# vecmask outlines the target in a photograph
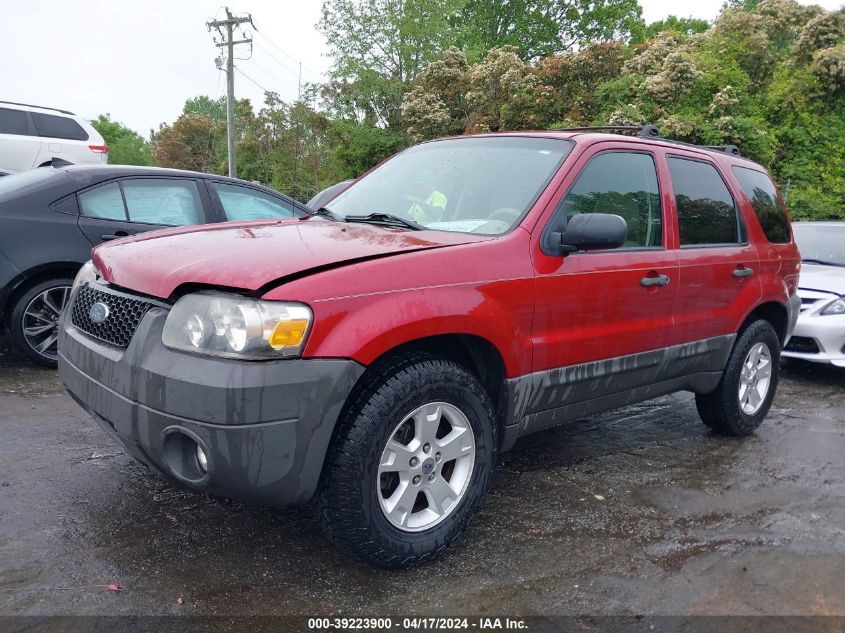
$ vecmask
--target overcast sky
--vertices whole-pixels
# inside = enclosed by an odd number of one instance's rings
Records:
[[[186,99],[203,93],[212,97],[225,94],[225,74],[217,70],[213,59],[219,54],[204,24],[209,18],[224,16],[219,0],[16,0],[3,3],[4,38],[0,41],[0,99],[68,109],[90,119],[104,112],[146,136],[162,122],[171,122],[178,116]],[[263,89],[277,91],[285,101],[296,97],[300,61],[303,81],[318,81],[330,64],[325,40],[314,27],[320,16],[321,0],[234,0],[228,5],[233,12],[251,12],[257,30],[252,59],[236,62],[241,73],[236,73],[236,97],[248,97],[257,105],[263,101]],[[667,0],[640,0],[647,23],[673,14],[714,20],[724,0],[696,0],[695,4]],[[803,0],[803,4],[820,4],[829,9],[840,7],[842,0],[823,0],[813,3]],[[242,56],[248,48],[240,47]]]

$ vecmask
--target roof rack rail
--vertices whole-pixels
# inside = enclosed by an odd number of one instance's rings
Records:
[[[613,126],[610,125],[606,126],[597,126],[569,127],[561,129],[560,131],[589,132],[635,132],[637,137],[648,138],[654,138],[659,137],[659,131],[657,127],[653,125],[627,125]]]
[[[598,126],[570,127],[564,128],[557,131],[582,132],[603,132],[607,133],[618,132],[633,132],[637,137],[644,138],[650,138],[663,141],[669,143],[710,150],[727,154],[738,157],[743,156],[737,146],[732,144],[722,145],[700,145],[667,138],[660,136],[659,130],[656,125],[648,124],[646,125]]]
[[[42,106],[24,103],[5,101],[0,100],[0,104],[12,105],[35,108],[53,111],[72,116],[77,116],[72,112],[56,108]]]

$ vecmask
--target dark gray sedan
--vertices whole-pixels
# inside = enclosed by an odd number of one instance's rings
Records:
[[[167,227],[302,215],[308,212],[307,207],[269,188],[240,180],[206,174],[170,169],[110,165],[45,167],[0,178],[0,319],[7,329],[14,347],[35,362],[52,367],[56,365],[56,324],[66,302],[73,279],[82,264],[89,259],[92,247],[109,240]]]

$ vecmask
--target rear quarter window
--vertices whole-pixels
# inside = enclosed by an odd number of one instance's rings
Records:
[[[752,169],[735,166],[732,169],[745,195],[750,202],[765,235],[769,242],[776,243],[790,243],[790,230],[785,205],[774,184],[766,174]]]
[[[40,137],[56,138],[67,140],[87,141],[89,136],[85,130],[74,120],[68,117],[38,113],[32,112],[31,115],[36,129]]]

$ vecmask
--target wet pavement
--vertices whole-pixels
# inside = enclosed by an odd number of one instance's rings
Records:
[[[135,463],[63,392],[55,372],[38,368],[14,357],[0,341],[0,614],[380,615],[389,614],[692,614],[845,615],[845,372],[806,365],[787,366],[772,413],[755,435],[741,440],[713,436],[699,421],[689,393],[662,398],[530,436],[501,458],[491,493],[468,533],[442,559],[418,569],[394,573],[365,567],[344,557],[325,541],[307,509],[276,510],[236,504],[227,506],[173,488]],[[114,594],[104,588],[116,582],[124,589]]]

